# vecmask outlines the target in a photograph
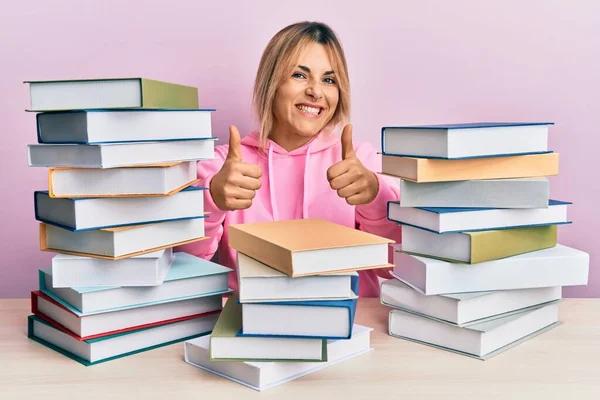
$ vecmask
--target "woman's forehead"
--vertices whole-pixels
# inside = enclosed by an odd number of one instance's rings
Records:
[[[310,42],[303,46],[299,51],[298,55],[291,62],[291,68],[296,68],[299,66],[307,67],[311,72],[318,73],[322,73],[334,70],[335,60],[331,57],[329,49],[325,45],[314,42]]]

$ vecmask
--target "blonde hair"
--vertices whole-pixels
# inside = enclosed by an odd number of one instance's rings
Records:
[[[260,123],[260,147],[264,149],[274,125],[273,105],[277,89],[284,76],[290,73],[302,50],[310,43],[315,42],[321,44],[325,47],[335,72],[339,90],[339,100],[335,112],[324,127],[333,128],[340,123],[344,123],[349,119],[350,111],[350,92],[349,79],[346,58],[341,44],[333,30],[326,24],[315,22],[300,22],[288,26],[277,33],[266,46],[261,58],[256,76],[253,94],[254,111]]]

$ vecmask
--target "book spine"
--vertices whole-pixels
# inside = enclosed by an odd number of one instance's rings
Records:
[[[142,78],[141,81],[141,90],[142,108],[169,108],[174,109],[181,108],[185,109],[198,108],[198,93],[197,88],[193,87],[164,82]]]

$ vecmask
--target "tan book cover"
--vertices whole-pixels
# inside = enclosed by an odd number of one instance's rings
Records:
[[[382,174],[397,177],[414,182],[436,182],[470,180],[487,179],[523,178],[558,175],[559,167],[559,153],[546,153],[542,154],[463,159],[457,160],[416,158],[382,155]]]
[[[290,276],[300,276],[315,275],[327,273],[387,267],[391,266],[387,261],[387,246],[396,242],[389,239],[352,228],[319,219],[301,219],[297,220],[275,221],[229,225],[229,245],[236,250]],[[377,254],[372,264],[361,262],[356,259],[356,264],[343,260],[347,264],[344,268],[338,264],[338,257],[347,257],[351,254],[343,251],[351,248],[364,255],[374,250]],[[305,269],[301,264],[304,258],[295,256],[304,253],[316,252],[323,249],[328,252],[320,252],[319,265]],[[385,247],[385,259],[382,263],[383,257],[380,248],[373,248],[378,245]]]

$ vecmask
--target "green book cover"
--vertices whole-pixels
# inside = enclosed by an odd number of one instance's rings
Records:
[[[213,357],[212,345],[214,339],[226,338],[229,340],[238,340],[241,342],[255,342],[259,340],[267,342],[272,341],[286,340],[287,339],[271,338],[239,337],[237,335],[240,331],[242,327],[242,307],[238,300],[238,293],[234,292],[228,299],[214,327],[210,338],[209,349],[210,361],[252,361],[261,362],[266,361],[289,362],[327,362],[327,340],[321,338],[321,344],[322,348],[321,359],[301,359],[245,358],[217,358]],[[293,340],[316,340],[314,339],[290,339]]]

